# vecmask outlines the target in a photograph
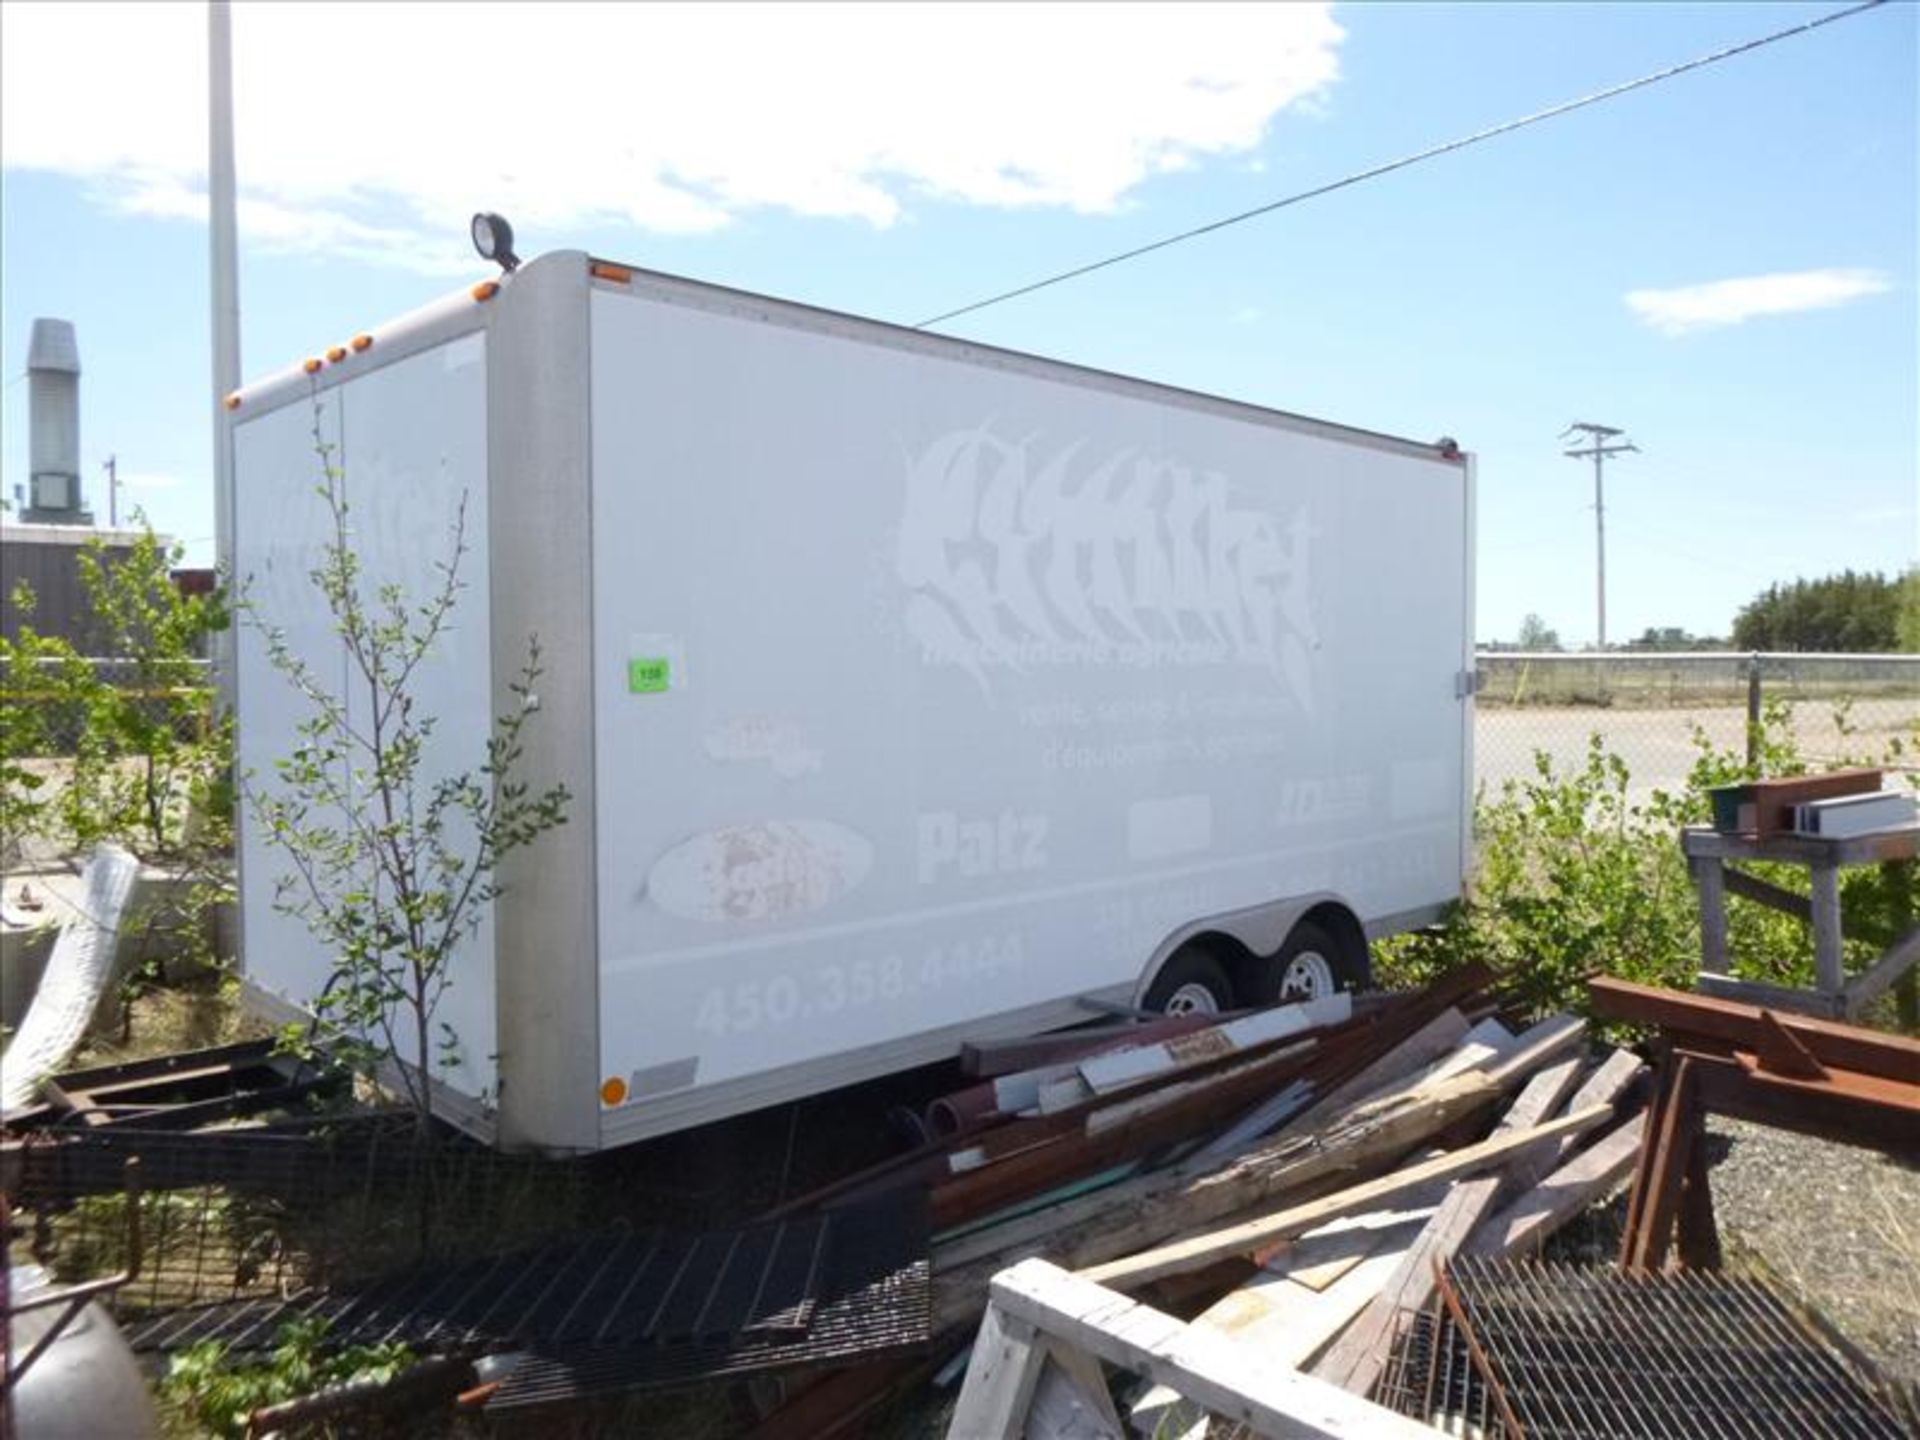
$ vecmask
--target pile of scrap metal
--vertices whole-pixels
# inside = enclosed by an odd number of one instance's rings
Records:
[[[932,1241],[934,1348],[926,1359],[843,1370],[800,1392],[761,1425],[762,1437],[847,1435],[892,1396],[968,1367],[949,1434],[966,1437],[1027,1433],[1185,1434],[1214,1412],[1293,1434],[1298,1408],[1343,1403],[1384,1435],[1409,1422],[1362,1398],[1387,1364],[1395,1337],[1432,1294],[1436,1262],[1467,1249],[1495,1255],[1523,1254],[1627,1176],[1640,1141],[1639,1059],[1622,1051],[1592,1054],[1584,1024],[1561,1015],[1514,1034],[1492,1017],[1488,971],[1470,966],[1419,992],[1355,999],[1345,995],[1218,1020],[1155,1022],[1136,1033],[1069,1034],[969,1053],[977,1084],[935,1103],[929,1140],[915,1151],[796,1204],[827,1204],[925,1190],[937,1230]],[[1256,1396],[1261,1368],[1284,1377],[1288,1393],[1263,1410],[1217,1369],[1183,1363],[1205,1350],[1230,1371],[1239,1356]],[[1093,1355],[1148,1378],[1124,1423]]]
[[[1920,1040],[1727,1000],[1601,978],[1589,986],[1595,1014],[1655,1028],[1658,1079],[1620,1257],[1623,1267],[1638,1271],[1659,1270],[1677,1237],[1680,1260],[1689,1265],[1712,1268],[1721,1260],[1701,1130],[1707,1113],[1908,1154],[1920,1153]]]
[[[1653,1096],[1641,1138],[1617,1268],[1514,1264],[1463,1253],[1442,1268],[1436,1303],[1407,1329],[1377,1395],[1384,1404],[1445,1431],[1519,1437],[1671,1435],[1900,1437],[1920,1432],[1920,1393],[1887,1377],[1813,1312],[1781,1295],[1763,1275],[1724,1275],[1702,1122],[1711,1113],[1920,1159],[1920,1040],[1811,1017],[1603,977],[1588,986],[1594,1014],[1652,1030]]]
[[[1434,994],[1372,1014],[1373,1044],[1347,1020],[1280,1048],[1290,1060],[1265,1062],[1285,1127],[1263,1139],[1250,1121],[1152,1168],[1104,1172],[1094,1193],[1056,1192],[935,1237],[936,1317],[961,1332],[981,1313],[949,1436],[1203,1436],[1223,1420],[1260,1434],[1537,1436],[1907,1434],[1906,1401],[1841,1341],[1760,1283],[1691,1270],[1660,1274],[1673,1230],[1686,1265],[1718,1266],[1699,1119],[1707,1109],[1865,1143],[1913,1146],[1920,1137],[1920,1044],[1899,1037],[1614,981],[1592,985],[1595,1014],[1656,1028],[1652,1109],[1636,1114],[1643,1062],[1623,1050],[1590,1055],[1580,1023],[1556,1017],[1516,1037],[1433,1013]],[[1548,1233],[1615,1188],[1636,1173],[1620,1269],[1541,1265],[1527,1258]],[[1124,1100],[1106,1092],[1081,1102],[1084,1130],[1064,1145],[1094,1152],[1087,1165],[1114,1165],[1093,1115]],[[959,1197],[981,1187],[968,1171],[934,1190]],[[1368,1053],[1363,1065],[1334,1079],[1349,1046]],[[1213,1073],[1244,1072],[1239,1058]],[[1111,1371],[1142,1378],[1115,1386]]]

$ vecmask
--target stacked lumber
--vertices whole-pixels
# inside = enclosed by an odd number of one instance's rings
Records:
[[[1399,1334],[1430,1298],[1436,1264],[1458,1254],[1522,1255],[1628,1176],[1639,1146],[1638,1059],[1622,1052],[1594,1052],[1582,1022],[1560,1015],[1515,1032],[1494,1018],[1487,970],[1468,966],[1422,991],[1357,999],[1345,995],[1231,1016],[1121,1023],[969,1051],[970,1084],[935,1102],[925,1145],[795,1204],[830,1206],[888,1190],[925,1189],[933,1218],[934,1354],[920,1370],[829,1381],[770,1419],[762,1435],[836,1434],[835,1413],[862,1410],[875,1385],[914,1385],[972,1355],[951,1435],[1182,1433],[1214,1414],[1269,1420],[1291,1396],[1363,1429],[1387,1414],[1367,1401]],[[1131,1416],[1116,1412],[1099,1359],[1166,1382],[1135,1386]],[[1222,1376],[1264,1374],[1253,1408],[1223,1403]],[[1050,1295],[1075,1315],[1048,1321]],[[1136,1343],[1149,1334],[1165,1340],[1165,1355]]]
[[[1143,1435],[1203,1435],[1210,1413],[1272,1426],[1285,1417],[1305,1434],[1393,1433],[1386,1413],[1367,1404],[1398,1338],[1430,1301],[1437,1269],[1457,1254],[1527,1254],[1566,1220],[1627,1179],[1640,1145],[1635,1084],[1645,1067],[1628,1052],[1592,1053],[1583,1023],[1557,1015],[1514,1035],[1492,1020],[1469,1026],[1466,1012],[1484,1008],[1484,974],[1471,971],[1420,995],[1399,997],[1374,1010],[1364,1031],[1333,1025],[1270,1055],[1259,1071],[1270,1088],[1269,1128],[1219,1124],[1163,1163],[1143,1161],[1088,1193],[1061,1192],[934,1243],[936,1330],[967,1327],[980,1313],[998,1356],[977,1345],[951,1435],[987,1434],[1010,1403],[1023,1407],[1028,1435],[1046,1433],[1046,1415],[1071,1414],[1073,1434],[1121,1434],[1102,1420],[1083,1352],[1129,1356],[1125,1367],[1161,1380],[1136,1395],[1127,1426]],[[1022,1377],[1004,1338],[1009,1325],[1031,1330]],[[1225,1367],[1257,1389],[1233,1402],[1216,1384]]]

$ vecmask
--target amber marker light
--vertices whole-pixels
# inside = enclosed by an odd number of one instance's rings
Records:
[[[225,408],[229,410],[237,410],[242,402],[240,392],[236,391],[226,395],[224,402]]]
[[[311,357],[304,361],[303,370],[310,375],[317,373],[321,370],[323,362],[318,357]]]
[[[605,262],[595,261],[590,266],[590,274],[595,278],[623,285],[629,283],[633,273],[625,267]]]
[[[346,358],[348,352],[345,346],[335,346],[328,349],[326,357],[328,362],[337,364]]]
[[[369,334],[364,333],[354,336],[350,343],[351,349],[357,353],[366,351],[373,343],[373,337]]]
[[[627,1095],[627,1084],[622,1078],[615,1076],[604,1079],[599,1090],[599,1095],[603,1105],[610,1107],[617,1106],[623,1102]]]
[[[499,283],[492,281],[484,281],[473,286],[470,294],[475,301],[484,302],[493,298],[498,292],[500,288]]]

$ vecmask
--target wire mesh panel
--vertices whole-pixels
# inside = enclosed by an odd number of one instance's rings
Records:
[[[1900,1417],[1797,1320],[1779,1295],[1757,1281],[1691,1271],[1652,1275],[1538,1262],[1459,1258],[1442,1277],[1441,1307],[1405,1336],[1380,1390],[1382,1403],[1460,1434],[1463,1425],[1538,1440],[1638,1437],[1703,1440],[1707,1437],[1894,1440],[1910,1433]]]
[[[1749,706],[1756,679],[1762,712],[1779,714],[1781,730],[1807,764],[1818,769],[1851,760],[1879,760],[1897,738],[1910,748],[1920,719],[1920,655],[1861,655],[1617,652],[1598,654],[1483,652],[1478,658],[1475,748],[1476,778],[1491,796],[1507,781],[1532,778],[1537,753],[1545,752],[1560,771],[1580,768],[1595,735],[1628,766],[1630,792],[1641,800],[1657,788],[1675,791],[1682,786],[1703,742],[1739,756],[1747,752]]]
[[[114,1300],[123,1317],[213,1301],[280,1298],[311,1287],[348,1284],[432,1257],[447,1260],[488,1253],[579,1225],[588,1188],[581,1162],[503,1155],[461,1140],[420,1146],[408,1121],[344,1122],[318,1134],[274,1131],[68,1133],[38,1137],[9,1154],[6,1184],[15,1207],[10,1257],[40,1263],[65,1283],[92,1279],[123,1267],[128,1258],[130,1208],[139,1210],[140,1273]],[[137,1162],[138,1187],[129,1189],[128,1160]]]

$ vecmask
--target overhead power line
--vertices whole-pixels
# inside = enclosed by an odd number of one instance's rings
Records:
[[[1673,78],[1883,6],[1888,0],[1866,0],[1798,25],[1728,47],[1393,160],[1338,179],[985,298],[918,322],[913,328],[924,329],[1128,261],[1483,142]]]

